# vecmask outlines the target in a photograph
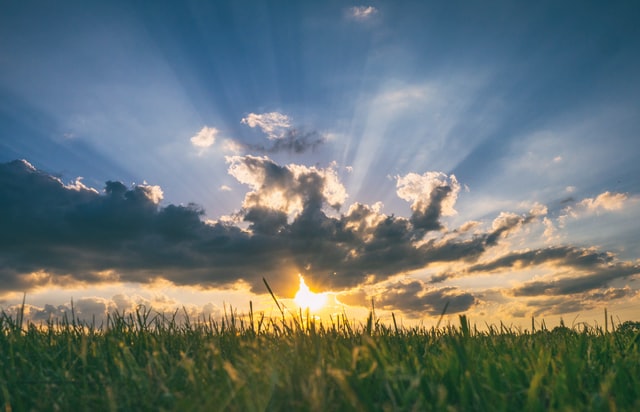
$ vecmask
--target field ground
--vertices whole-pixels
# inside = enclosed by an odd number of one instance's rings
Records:
[[[259,411],[266,410],[313,411],[348,410],[361,411],[428,410],[459,411],[565,410],[625,411],[640,410],[640,324],[631,321],[607,330],[581,325],[574,329],[558,327],[552,330],[518,331],[500,327],[478,332],[463,315],[459,325],[434,328],[398,328],[377,323],[372,314],[366,323],[356,325],[343,317],[324,324],[303,315],[293,318],[266,319],[264,315],[240,317],[231,312],[223,320],[186,323],[141,309],[135,313],[114,314],[103,329],[66,319],[42,325],[24,324],[21,317],[0,316],[0,405],[4,411],[75,410],[111,411],[202,410]]]

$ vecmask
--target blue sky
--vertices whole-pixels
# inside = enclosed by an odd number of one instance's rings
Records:
[[[219,310],[225,302],[240,305],[264,299],[263,275],[284,298],[295,294],[299,272],[315,290],[334,293],[336,304],[359,314],[374,297],[380,310],[429,321],[448,301],[450,314],[468,312],[474,319],[491,321],[584,316],[599,317],[604,307],[626,319],[638,310],[640,165],[637,161],[640,141],[640,29],[634,20],[640,8],[632,2],[599,3],[593,2],[367,2],[158,2],[153,8],[134,2],[64,2],[26,1],[5,3],[0,14],[0,155],[3,205],[0,306],[10,309],[26,292],[35,317],[60,310],[72,299],[85,305],[87,314],[144,302],[160,309],[189,304],[195,313]]]

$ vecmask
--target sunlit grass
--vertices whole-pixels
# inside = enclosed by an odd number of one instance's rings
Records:
[[[167,316],[142,308],[132,313],[115,313],[100,327],[67,318],[40,325],[23,322],[22,316],[0,315],[0,405],[5,411],[40,410],[233,410],[240,411],[295,410],[640,410],[640,331],[637,322],[610,326],[608,331],[582,324],[574,330],[562,326],[552,330],[520,331],[501,326],[479,331],[462,315],[457,326],[399,328],[378,322],[373,311],[365,323],[352,322],[343,315],[322,323],[303,311],[297,316],[270,318],[252,311],[241,317],[231,308],[222,319],[177,320],[177,313]]]

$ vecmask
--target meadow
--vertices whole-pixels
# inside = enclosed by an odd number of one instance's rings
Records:
[[[252,411],[275,410],[304,411],[501,411],[524,410],[627,411],[640,410],[640,324],[631,322],[600,328],[582,324],[572,328],[517,330],[503,326],[490,326],[480,331],[464,316],[459,316],[457,324],[426,328],[397,327],[394,317],[388,326],[376,319],[374,310],[366,321],[358,324],[341,315],[323,323],[304,313],[273,318],[251,311],[244,317],[231,310],[222,318],[177,322],[177,313],[168,316],[140,307],[136,312],[111,314],[105,325],[97,326],[78,321],[73,316],[43,324],[24,322],[21,316],[0,315],[0,406],[4,411],[77,410],[110,411]]]

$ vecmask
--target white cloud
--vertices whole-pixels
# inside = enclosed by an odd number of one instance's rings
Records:
[[[364,20],[370,18],[378,13],[378,9],[372,6],[357,6],[349,8],[349,16],[357,20]]]
[[[286,130],[291,127],[291,118],[284,114],[276,112],[274,112],[259,114],[251,113],[240,121],[252,128],[258,127],[267,135],[269,139],[279,139],[284,137]]]
[[[149,185],[145,183],[137,186],[142,189],[149,200],[150,200],[155,204],[159,204],[162,199],[164,195],[162,190],[160,186],[156,185]]]
[[[442,215],[447,216],[451,216],[456,214],[454,207],[461,186],[454,175],[448,176],[441,172],[435,172],[431,171],[420,175],[416,173],[410,173],[404,176],[397,176],[397,195],[402,199],[413,203],[411,206],[412,210],[424,211],[432,202],[432,193],[438,188],[449,188],[450,191],[441,202]]]
[[[563,211],[564,214],[559,216],[558,220],[560,227],[564,227],[569,218],[577,219],[592,215],[596,215],[602,212],[615,212],[623,210],[630,200],[627,194],[621,193],[613,193],[606,191],[593,198],[586,198],[577,203],[575,206],[568,206]]]
[[[422,101],[424,102],[433,92],[427,85],[409,85],[388,90],[377,96],[375,102],[377,104],[395,109],[404,109],[415,103]]]
[[[554,225],[552,220],[547,217],[543,217],[543,224],[545,229],[543,233],[544,238],[546,242],[550,242],[554,240],[556,240],[557,236],[556,235],[556,229]]]
[[[219,132],[216,128],[204,126],[198,133],[190,138],[192,145],[197,147],[201,149],[205,149],[213,145],[217,136]]]
[[[237,154],[242,152],[243,150],[243,146],[239,143],[231,139],[225,139],[223,143],[222,148],[224,152]]]
[[[226,161],[230,164],[228,173],[242,183],[251,187],[252,191],[246,194],[243,204],[244,208],[261,207],[266,207],[284,212],[290,216],[295,216],[303,210],[304,202],[311,197],[320,196],[330,207],[337,207],[343,204],[347,197],[346,190],[339,180],[336,171],[331,166],[325,169],[295,164],[280,166],[267,157],[248,156],[227,156]]]
[[[495,231],[504,228],[509,228],[516,227],[522,221],[522,217],[516,213],[510,212],[501,212],[498,217],[495,218],[492,223],[492,229]]]
[[[589,211],[596,212],[600,210],[613,211],[622,209],[628,197],[626,194],[620,193],[612,193],[607,191],[607,192],[602,193],[595,198],[587,198],[578,203],[578,206],[583,208]]]
[[[89,187],[83,184],[82,181],[83,177],[77,177],[75,181],[75,182],[65,185],[64,186],[65,188],[77,191],[81,191],[86,190],[91,191],[95,193],[99,193],[96,189]]]
[[[537,217],[544,216],[548,214],[548,209],[546,205],[541,204],[537,202],[535,202],[531,208],[529,212],[531,216]]]
[[[222,191],[232,191],[231,187],[230,187],[226,185],[221,185],[223,186],[220,186],[219,190]]]

